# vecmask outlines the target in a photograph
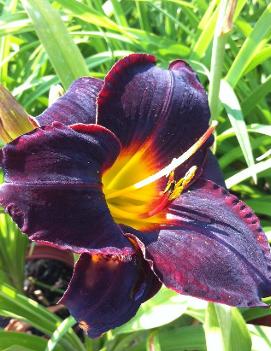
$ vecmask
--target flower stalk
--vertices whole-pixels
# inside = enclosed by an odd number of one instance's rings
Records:
[[[229,32],[231,31],[233,22],[232,22],[234,11],[236,7],[236,0],[222,0],[220,4],[217,23],[214,35],[213,42],[211,64],[210,74],[209,97],[209,102],[211,113],[211,119],[217,119],[219,112],[219,100],[220,82],[222,77],[224,61],[225,46]]]

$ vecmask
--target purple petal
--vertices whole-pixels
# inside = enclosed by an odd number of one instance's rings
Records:
[[[147,264],[140,255],[135,252],[131,255],[92,255],[82,254],[75,267],[73,277],[65,294],[61,301],[68,307],[71,313],[80,323],[81,327],[87,331],[90,337],[97,337],[101,334],[126,322],[132,318],[136,313],[140,305],[160,289],[161,285]]]
[[[103,84],[103,81],[99,79],[88,77],[82,77],[75,81],[70,87],[66,94],[60,98],[51,106],[45,110],[42,114],[37,117],[37,119],[41,126],[48,125],[55,121],[61,122],[66,125],[77,123],[93,124],[96,123],[96,102],[97,96]]]
[[[271,279],[270,272],[271,266],[269,245],[257,218],[250,208],[223,188],[210,181],[199,180],[185,193],[184,193],[170,206],[169,211],[173,224],[155,233],[136,234],[145,245],[147,258],[152,260],[154,265],[154,271],[165,285],[181,293],[205,299],[230,305],[246,307],[250,306],[264,306],[260,298],[271,295]]]
[[[117,62],[105,78],[104,85],[98,96],[98,123],[105,126],[116,134],[124,147],[135,146],[140,147],[144,142],[151,141],[159,157],[161,167],[171,162],[172,158],[177,157],[189,148],[207,129],[210,115],[208,105],[207,95],[191,68],[181,60],[175,61],[171,64],[168,71],[155,66],[155,59],[152,55],[140,54],[132,54]],[[187,167],[202,163],[206,152],[206,147],[211,145],[212,137],[189,163]]]
[[[103,171],[112,165],[120,150],[119,142],[115,136],[105,128],[97,125],[79,125],[69,128],[57,122],[50,126],[43,127],[22,136],[2,149],[2,165],[5,176],[5,182],[0,188],[0,203],[12,217],[19,227],[25,233],[33,240],[64,249],[70,249],[76,252],[88,252],[102,249],[106,252],[111,253],[122,251],[125,247],[130,246],[128,240],[124,238],[120,227],[113,221],[102,192],[101,177]]]

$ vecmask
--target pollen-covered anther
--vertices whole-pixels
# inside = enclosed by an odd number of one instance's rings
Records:
[[[174,176],[175,172],[173,171],[172,170],[168,176],[168,181],[166,187],[162,193],[163,194],[165,194],[169,192],[172,187],[174,187],[176,183],[175,180]]]
[[[79,322],[79,325],[80,329],[81,329],[85,332],[87,333],[88,332],[90,327],[89,326],[86,321],[82,320]]]
[[[162,193],[161,191],[161,196],[157,202],[156,201],[157,205],[152,208],[147,214],[143,214],[141,218],[151,217],[158,213],[163,211],[169,204],[171,202],[177,198],[178,198],[191,182],[193,179],[195,175],[197,170],[197,166],[192,166],[186,173],[184,177],[179,179],[180,180],[176,182],[174,179],[174,171],[170,172],[167,184],[164,191]]]
[[[169,201],[173,201],[174,199],[178,198],[191,182],[195,176],[197,170],[197,166],[192,166],[186,173],[184,177],[174,184],[174,188],[173,189],[170,193],[169,197]]]

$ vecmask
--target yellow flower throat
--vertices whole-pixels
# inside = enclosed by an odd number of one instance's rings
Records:
[[[106,171],[102,177],[103,189],[107,203],[112,216],[117,223],[127,225],[139,230],[148,230],[167,223],[166,210],[169,203],[181,195],[182,191],[187,188],[193,179],[197,170],[197,166],[192,166],[184,176],[176,182],[174,178],[174,170],[195,154],[195,153],[208,139],[216,127],[215,121],[200,138],[188,150],[165,167],[157,171],[159,162],[157,157],[149,142],[137,149],[129,148],[123,150],[111,168]]]

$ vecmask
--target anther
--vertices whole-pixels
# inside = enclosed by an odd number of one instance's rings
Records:
[[[179,180],[175,185],[173,190],[169,197],[170,202],[171,201],[179,197],[184,190],[191,182],[195,175],[197,170],[197,166],[192,166],[186,173],[184,177]]]

